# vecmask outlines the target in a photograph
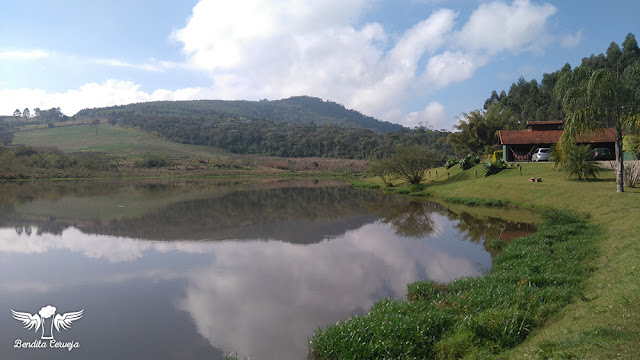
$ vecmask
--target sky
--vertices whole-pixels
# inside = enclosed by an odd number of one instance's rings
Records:
[[[160,100],[218,99],[231,100],[273,100],[302,95],[314,96],[333,101],[379,119],[412,127],[423,125],[436,129],[451,130],[462,114],[481,108],[493,90],[506,90],[521,77],[540,80],[543,74],[559,70],[566,62],[576,67],[584,57],[605,52],[612,40],[621,45],[628,32],[640,37],[640,0],[537,1],[533,0],[493,1],[471,0],[149,0],[21,0],[0,2],[0,115],[11,115],[16,110],[59,107],[67,115],[72,116],[81,109]]]

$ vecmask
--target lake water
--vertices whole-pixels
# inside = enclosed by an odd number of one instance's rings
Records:
[[[379,298],[405,298],[407,283],[427,279],[443,282],[466,276],[480,276],[491,268],[492,256],[485,244],[497,237],[511,238],[534,231],[532,226],[489,217],[476,218],[469,213],[455,213],[441,205],[355,189],[333,181],[268,181],[254,182],[213,180],[207,181],[120,182],[25,184],[0,184],[0,359],[156,359],[221,358],[232,351],[256,359],[306,359],[308,338],[318,329],[355,314],[364,314]],[[44,325],[25,330],[23,323],[13,318],[11,310],[33,315],[49,304],[56,307],[54,316],[40,319]],[[84,309],[82,316],[72,321],[73,313]],[[47,348],[14,348],[17,344]],[[40,339],[51,333],[55,340]]]

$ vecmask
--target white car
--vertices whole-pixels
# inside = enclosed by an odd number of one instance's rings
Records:
[[[550,157],[551,149],[549,148],[539,148],[533,153],[532,157],[532,161],[549,161]]]

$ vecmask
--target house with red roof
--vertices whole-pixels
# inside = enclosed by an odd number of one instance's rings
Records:
[[[534,151],[539,148],[548,148],[557,143],[562,135],[563,131],[563,121],[536,121],[534,122],[527,122],[527,130],[503,130],[499,131],[499,138],[503,148],[503,159],[506,161],[530,161]],[[605,128],[587,136],[578,139],[578,144],[587,144],[594,148],[608,148],[613,155],[615,152],[615,137],[616,133],[614,128]]]

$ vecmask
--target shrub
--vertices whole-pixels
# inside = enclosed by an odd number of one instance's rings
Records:
[[[448,159],[447,160],[444,165],[446,169],[447,168],[448,169],[452,167],[457,164],[461,160],[456,157],[452,157]]]
[[[554,167],[558,170],[563,170],[568,178],[576,178],[579,180],[584,180],[590,178],[596,178],[599,172],[600,168],[592,159],[592,151],[590,147],[581,145],[573,144],[573,145],[566,147],[563,153],[556,160]]]
[[[389,187],[388,186],[392,185],[391,178],[394,174],[394,171],[389,161],[387,160],[378,160],[378,161],[371,163],[368,168],[368,172],[374,176],[379,176],[382,180],[385,186]]]
[[[134,167],[141,168],[151,168],[164,167],[170,165],[170,162],[167,156],[163,155],[154,154],[152,155],[148,155],[142,158],[134,160]]]
[[[479,163],[480,160],[478,156],[472,153],[468,154],[464,157],[460,159],[458,163],[461,169],[462,170],[466,170],[470,168]]]
[[[633,155],[635,159],[640,160],[640,136],[633,135],[629,134],[630,135],[625,135],[623,139],[623,150]]]
[[[494,162],[490,161],[489,161],[484,164],[484,176],[486,177],[497,173],[506,168],[506,164],[502,158]]]
[[[430,168],[436,161],[436,156],[434,152],[422,146],[416,146],[397,146],[394,154],[387,163],[390,168],[393,172],[406,180],[409,184],[419,184],[423,178],[427,168]]]

